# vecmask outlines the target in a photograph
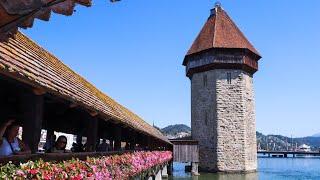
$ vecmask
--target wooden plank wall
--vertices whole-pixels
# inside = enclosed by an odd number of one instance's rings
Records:
[[[173,146],[174,152],[174,162],[183,162],[181,163],[190,162],[199,162],[199,150],[198,145],[186,144],[188,145],[178,144],[174,144],[174,148]]]

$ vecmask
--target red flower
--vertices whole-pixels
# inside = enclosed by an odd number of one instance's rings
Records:
[[[39,171],[36,169],[31,169],[30,172],[31,175],[34,175],[38,173]]]
[[[87,177],[92,177],[93,175],[93,173],[89,172],[87,175]]]

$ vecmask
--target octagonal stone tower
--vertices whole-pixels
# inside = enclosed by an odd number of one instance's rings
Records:
[[[203,28],[186,55],[183,64],[186,68],[186,75],[191,79],[191,117],[192,139],[199,141],[199,149],[200,156],[199,169],[203,171],[216,172],[249,172],[256,171],[257,165],[256,132],[254,95],[253,84],[253,75],[258,69],[258,61],[261,57],[257,51],[223,9],[220,4],[216,4]]]

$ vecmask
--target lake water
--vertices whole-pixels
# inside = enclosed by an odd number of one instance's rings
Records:
[[[192,178],[191,173],[184,173],[184,168],[185,164],[177,163],[174,164],[174,170],[173,175],[174,175],[173,179],[176,180],[222,180],[320,180],[320,158],[258,158],[258,164],[259,168],[257,173],[251,173],[246,175],[236,174],[229,175],[217,174],[209,174],[203,173],[198,177]]]

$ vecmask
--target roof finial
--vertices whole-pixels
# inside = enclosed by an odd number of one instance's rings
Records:
[[[221,8],[221,2],[219,1],[218,0],[215,4],[214,8],[212,10],[211,8],[211,13],[209,18],[215,15],[218,9]]]
[[[216,1],[215,6],[215,8],[221,8],[221,2],[220,1]]]

